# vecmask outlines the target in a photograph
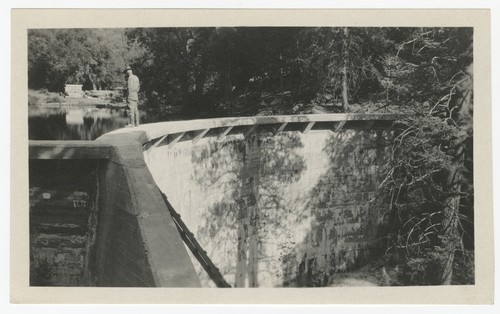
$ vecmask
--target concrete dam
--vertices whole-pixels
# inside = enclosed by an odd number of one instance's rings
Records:
[[[396,117],[391,115],[341,114],[241,117],[155,123],[117,130],[102,136],[95,141],[30,141],[30,264],[32,285],[206,287],[218,286],[186,241],[186,234],[191,235],[223,281],[232,287],[272,287],[329,286],[334,274],[359,268],[380,252],[383,227],[389,203],[378,191],[391,157],[392,122]],[[185,225],[179,228],[178,219]],[[174,215],[167,207],[175,209]]]

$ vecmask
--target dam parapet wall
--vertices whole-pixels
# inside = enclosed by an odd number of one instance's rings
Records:
[[[186,249],[162,198],[163,192],[228,282],[234,287],[271,286],[327,286],[332,275],[362,266],[371,256],[379,251],[380,237],[379,232],[389,205],[378,193],[378,187],[385,173],[387,162],[391,156],[392,121],[399,117],[392,115],[327,114],[318,115],[245,117],[163,122],[116,130],[102,136],[95,141],[30,141],[30,238],[32,285],[101,286],[137,287],[142,286],[181,287],[214,286],[197,261]],[[53,178],[48,177],[45,168],[54,172]]]
[[[381,250],[380,232],[388,210],[388,202],[379,192],[379,187],[387,171],[387,164],[391,156],[392,122],[396,117],[387,115],[350,115],[341,118],[337,115],[321,115],[321,117],[263,117],[249,124],[244,121],[221,121],[209,128],[164,135],[145,143],[145,160],[158,186],[166,195],[224,277],[232,286],[241,287],[264,286],[326,286],[334,274],[355,269],[363,265]],[[214,285],[191,256],[203,286]]]

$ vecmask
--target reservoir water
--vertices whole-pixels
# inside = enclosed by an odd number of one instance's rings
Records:
[[[128,117],[125,109],[116,109],[70,106],[72,107],[30,109],[28,120],[29,140],[93,140],[106,133],[122,127],[128,124]]]

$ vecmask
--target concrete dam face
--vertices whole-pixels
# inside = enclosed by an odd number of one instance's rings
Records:
[[[336,283],[336,274],[358,269],[380,254],[386,214],[389,206],[379,189],[391,157],[392,121],[397,117],[391,115],[327,114],[317,115],[242,117],[154,123],[110,132],[93,141],[29,141],[29,173],[30,286],[162,287],[283,287],[325,286]]]
[[[207,129],[202,136],[189,132],[153,140],[144,146],[144,159],[157,186],[167,197],[230,286],[238,287],[328,286],[335,273],[348,271],[360,266],[369,258],[380,251],[380,228],[383,224],[388,208],[388,203],[377,190],[386,173],[391,150],[391,121],[338,121],[309,123],[278,123],[262,125],[229,126]],[[203,287],[215,286],[209,277],[194,257],[190,256]]]

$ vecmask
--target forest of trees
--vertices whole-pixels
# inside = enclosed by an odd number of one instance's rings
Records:
[[[338,112],[376,112],[408,113],[408,117],[395,122],[394,159],[381,189],[392,203],[391,227],[385,240],[387,251],[403,258],[408,284],[474,283],[473,193],[472,170],[473,58],[473,28],[288,28],[226,27],[221,28],[186,28],[31,30],[29,34],[29,88],[62,92],[66,83],[84,83],[89,77],[97,89],[111,89],[125,84],[123,69],[129,63],[141,81],[141,110],[146,113],[146,122],[164,120],[227,116]]]
[[[123,70],[129,60],[134,58],[139,53],[139,49],[128,43],[121,30],[107,29],[41,29],[39,30],[30,30],[28,40],[28,86],[32,89],[45,89],[55,92],[64,92],[64,84],[84,84],[88,77],[96,88],[101,89],[110,89],[124,85],[125,81]]]
[[[437,105],[434,109],[441,112],[443,103],[458,97],[456,84],[464,79],[472,63],[472,28],[466,28],[267,28],[241,27],[237,28],[186,28],[31,30],[29,34],[29,87],[33,89],[45,88],[51,91],[63,92],[65,83],[84,83],[89,76],[97,89],[110,89],[125,85],[125,79],[122,72],[126,64],[131,64],[141,80],[142,96],[142,110],[151,113],[146,119],[172,120],[172,111],[184,118],[275,113],[313,112],[319,110],[335,112],[372,110],[380,103],[383,110],[394,105],[400,110]]]

